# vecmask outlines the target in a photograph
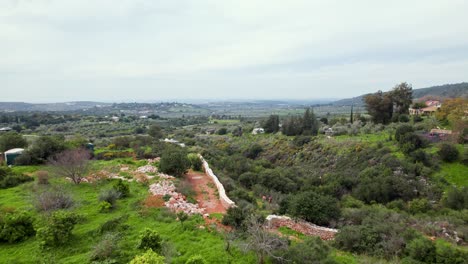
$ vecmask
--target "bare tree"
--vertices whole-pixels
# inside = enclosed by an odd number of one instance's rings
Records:
[[[268,231],[258,218],[252,215],[248,221],[248,226],[247,230],[249,235],[250,235],[245,245],[245,249],[254,251],[257,256],[258,263],[262,264],[265,263],[265,258],[270,257],[279,260],[283,258],[277,254],[280,249],[286,249],[288,245],[287,241]]]
[[[74,149],[72,150],[66,150],[54,156],[54,158],[50,159],[49,163],[58,175],[70,178],[75,184],[79,184],[82,180],[84,175],[89,169],[89,160],[91,155],[88,150],[84,149]]]

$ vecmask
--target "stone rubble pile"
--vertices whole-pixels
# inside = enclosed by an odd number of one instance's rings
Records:
[[[157,162],[161,161],[160,160],[160,157],[157,157],[153,159],[147,159],[147,162],[150,164]]]
[[[267,222],[268,228],[273,229],[277,229],[284,226],[301,233],[308,236],[319,236],[323,240],[333,240],[338,230],[319,226],[301,220],[297,221],[285,216],[271,215],[267,217]]]
[[[161,196],[170,195],[171,197],[165,204],[166,207],[175,212],[179,212],[182,211],[188,215],[199,214],[203,214],[205,210],[204,208],[200,208],[197,204],[190,203],[187,201],[185,196],[177,192],[176,193],[176,188],[172,181],[168,180],[164,180],[158,183],[155,183],[149,186],[151,194]],[[174,177],[167,175],[169,177],[174,178]]]
[[[161,173],[159,173],[158,176],[162,179],[175,179],[175,177],[167,174]]]
[[[158,171],[157,167],[155,167],[151,165],[147,165],[137,168],[135,172],[142,173],[156,173]]]

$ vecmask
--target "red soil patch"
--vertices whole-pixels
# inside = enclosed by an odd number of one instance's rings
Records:
[[[226,213],[226,210],[219,199],[219,195],[216,187],[214,183],[209,176],[202,172],[198,172],[190,170],[186,175],[186,178],[193,188],[196,193],[196,199],[198,203],[201,208],[206,208],[206,213],[210,214],[213,213]]]
[[[148,208],[157,208],[164,207],[164,203],[165,203],[162,197],[163,196],[155,195],[149,195],[145,200],[143,203],[144,206]]]

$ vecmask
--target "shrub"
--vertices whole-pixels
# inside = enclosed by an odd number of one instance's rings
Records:
[[[34,202],[35,206],[38,211],[49,211],[69,208],[73,206],[74,202],[72,198],[65,190],[58,188],[51,188],[46,190],[41,193],[36,197]]]
[[[190,162],[191,166],[192,169],[196,171],[201,171],[202,169],[202,162],[201,160],[196,153],[191,153],[187,155]]]
[[[120,197],[124,198],[129,196],[130,192],[129,184],[124,182],[124,181],[120,179],[114,184],[113,188],[119,193],[120,193]]]
[[[441,144],[438,154],[442,160],[448,162],[452,162],[457,160],[459,156],[459,152],[457,148],[450,144],[444,143],[442,144]]]
[[[29,237],[35,234],[35,231],[33,227],[33,219],[31,215],[25,212],[10,212],[0,215],[0,241],[4,241],[10,243],[12,243],[24,240]]]
[[[55,211],[51,216],[45,226],[38,229],[36,235],[40,242],[42,246],[55,246],[67,243],[70,239],[75,224],[77,224],[80,218],[77,214],[61,211]]]
[[[283,254],[282,258],[288,263],[308,263],[312,264],[317,263],[323,263],[332,264],[337,262],[333,260],[330,256],[331,248],[327,245],[320,239],[316,237],[309,237],[302,242],[296,243],[290,246]],[[281,263],[285,263],[282,261],[278,260],[274,262]]]
[[[123,215],[111,219],[101,224],[97,231],[99,235],[100,234],[103,234],[107,232],[110,232],[119,231],[125,228],[127,226],[123,223],[128,220],[128,215]]]
[[[403,124],[396,129],[395,133],[395,137],[396,141],[400,142],[402,136],[409,133],[412,133],[414,130],[412,126],[407,124]]]
[[[288,208],[288,212],[293,216],[306,220],[319,225],[327,225],[333,220],[337,219],[340,215],[340,209],[338,205],[338,201],[334,198],[330,196],[325,196],[312,191],[307,191],[294,196],[292,198],[289,202]]]
[[[419,199],[415,199],[409,202],[408,206],[409,210],[412,214],[423,213],[424,213],[430,210],[431,208],[429,201],[425,198],[417,198]]]
[[[409,116],[405,114],[402,114],[398,116],[398,121],[402,123],[406,123],[410,121]]]
[[[162,240],[159,234],[154,230],[152,230],[148,228],[147,228],[141,233],[140,238],[140,242],[138,246],[139,249],[146,249],[144,250],[150,249],[156,252],[160,252],[160,251],[162,247]]]
[[[221,128],[218,130],[217,130],[216,134],[221,135],[226,135],[227,133],[227,128],[223,127]]]
[[[407,245],[406,250],[408,254],[412,259],[420,261],[424,263],[433,263],[435,260],[435,253],[436,249],[435,246],[433,242],[423,237],[421,237],[413,240]]]
[[[115,254],[118,249],[119,235],[114,233],[106,233],[108,234],[104,234],[101,240],[94,248],[91,254],[90,259],[91,261],[96,260],[100,261],[105,260],[110,258]]]
[[[242,229],[246,228],[245,224],[245,220],[246,220],[249,214],[248,210],[239,206],[237,207],[231,207],[228,209],[226,214],[224,215],[222,220],[222,224],[231,226],[238,229]]]
[[[160,160],[159,167],[161,172],[176,176],[181,176],[186,173],[187,170],[190,166],[190,162],[185,151],[183,149],[175,147],[168,147],[163,153]]]
[[[468,209],[468,187],[459,188],[453,187],[447,191],[447,195],[443,201],[444,205],[452,209],[457,210]]]
[[[25,182],[32,181],[33,181],[33,178],[22,174],[14,173],[10,168],[6,167],[0,167],[0,189],[9,188],[14,187]]]
[[[150,248],[147,252],[142,255],[136,256],[132,261],[131,259],[130,264],[164,264],[165,258],[152,251]]]
[[[42,185],[46,185],[49,184],[49,175],[47,171],[37,171],[36,174],[38,180],[38,184]]]
[[[251,146],[245,151],[244,156],[251,159],[255,159],[263,150],[262,146],[261,146],[257,144],[254,144]]]
[[[113,208],[114,208],[116,204],[116,201],[121,197],[121,193],[114,189],[110,189],[106,190],[102,190],[99,196],[99,201],[104,201],[110,204],[112,209]]]
[[[195,255],[191,257],[186,261],[186,264],[207,264],[206,260],[200,255]]]
[[[102,212],[106,212],[110,211],[113,207],[110,203],[106,201],[103,201],[99,203],[99,211]]]

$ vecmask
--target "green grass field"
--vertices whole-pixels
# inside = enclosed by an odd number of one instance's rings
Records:
[[[445,163],[441,165],[441,169],[436,175],[444,178],[451,184],[455,185],[459,187],[466,186],[468,186],[468,167],[462,164],[458,163]]]
[[[115,258],[119,263],[127,263],[136,255],[143,253],[145,251],[137,249],[140,232],[147,228],[155,229],[164,239],[168,253],[172,258],[171,263],[183,263],[193,255],[201,255],[210,263],[255,263],[255,255],[241,252],[237,249],[233,249],[230,254],[224,250],[224,242],[223,235],[212,228],[204,226],[204,219],[200,216],[193,216],[182,225],[176,219],[175,215],[164,208],[145,208],[142,203],[148,194],[148,187],[142,184],[134,182],[130,183],[130,197],[118,200],[116,209],[106,213],[100,212],[98,197],[101,190],[111,188],[115,181],[105,180],[98,183],[82,183],[76,186],[62,179],[51,179],[51,185],[61,185],[70,193],[75,202],[75,206],[68,210],[83,215],[84,220],[76,225],[73,231],[73,237],[67,244],[48,250],[41,250],[38,240],[34,237],[20,243],[0,245],[0,263],[90,263],[90,255],[96,245],[102,237],[97,231],[102,224],[109,220],[126,214],[128,218],[123,224],[127,227],[120,232],[119,247],[118,253]],[[41,226],[45,215],[36,211],[33,205],[35,197],[34,190],[39,188],[35,181],[12,188],[0,190],[0,208],[30,211],[36,219],[36,226]],[[99,161],[97,167],[116,165],[115,161],[105,162]],[[21,167],[22,171],[31,171],[38,168]],[[19,170],[20,166],[14,169]]]

